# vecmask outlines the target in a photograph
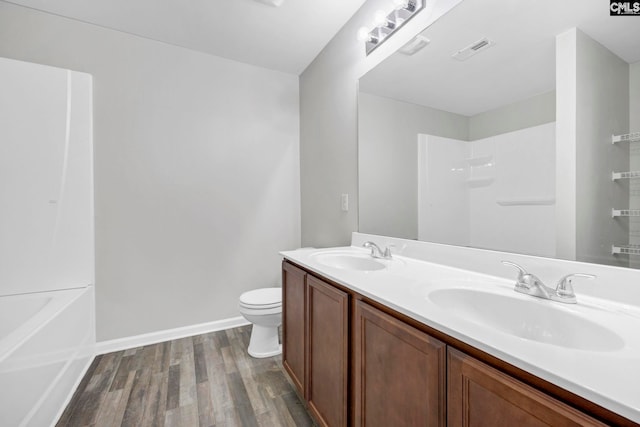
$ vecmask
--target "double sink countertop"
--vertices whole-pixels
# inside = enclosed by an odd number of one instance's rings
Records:
[[[514,292],[515,279],[504,278],[397,255],[390,260],[374,259],[367,249],[352,246],[326,249],[302,249],[280,253],[285,258],[314,272],[425,324],[632,420],[640,423],[640,307],[580,294],[580,288],[576,287],[578,304],[566,304]]]

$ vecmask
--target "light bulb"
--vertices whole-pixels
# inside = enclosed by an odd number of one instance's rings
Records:
[[[386,12],[382,10],[378,10],[375,15],[374,20],[374,24],[377,26],[385,26],[387,22],[387,14]]]
[[[399,8],[406,8],[409,2],[409,0],[393,0],[393,3]]]
[[[362,42],[365,42],[370,40],[370,30],[366,27],[362,27],[358,30],[357,35],[357,39]]]

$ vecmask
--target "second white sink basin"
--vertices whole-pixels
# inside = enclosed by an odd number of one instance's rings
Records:
[[[385,264],[374,259],[371,256],[363,254],[343,253],[330,252],[328,253],[318,253],[312,257],[319,263],[329,267],[337,268],[346,270],[365,271],[372,271],[381,270],[386,268]]]
[[[450,288],[431,291],[426,297],[438,306],[459,317],[520,338],[568,348],[591,351],[615,351],[624,347],[624,340],[612,330],[571,312],[564,307],[557,307],[550,305],[559,303],[523,299],[479,290],[464,288]]]

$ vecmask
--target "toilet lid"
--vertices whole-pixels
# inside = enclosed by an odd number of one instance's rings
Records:
[[[266,308],[281,305],[282,301],[282,288],[262,288],[243,293],[240,297],[240,303],[244,305],[253,306],[258,306]]]

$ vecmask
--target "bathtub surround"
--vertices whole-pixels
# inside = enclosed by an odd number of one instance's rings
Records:
[[[466,141],[429,135],[418,135],[418,240],[431,242],[492,249],[508,252],[525,253],[540,256],[554,257],[556,242],[553,228],[547,226],[555,221],[555,122],[471,141]]]
[[[20,295],[0,297],[0,307],[7,305],[17,308],[30,301],[44,303],[41,308],[26,321],[0,342],[0,418],[3,426],[48,426],[59,417],[84,375],[94,357],[95,337],[95,325],[94,286],[82,288]]]
[[[93,358],[95,343],[93,189],[92,116],[92,78],[88,74],[36,64],[0,58],[0,198],[3,203],[0,220],[0,423],[9,426],[46,426],[56,420]]]
[[[197,52],[6,3],[0,1],[0,56],[89,72],[94,78],[96,257],[97,340],[108,341],[237,317],[237,299],[243,291],[278,284],[280,276],[278,250],[300,247],[299,126],[298,77]],[[246,267],[245,260],[251,260],[251,268]]]
[[[89,286],[94,283],[93,165],[92,128],[92,78],[87,74],[25,62],[0,58],[0,139],[0,196],[3,206],[0,216],[0,296]]]

